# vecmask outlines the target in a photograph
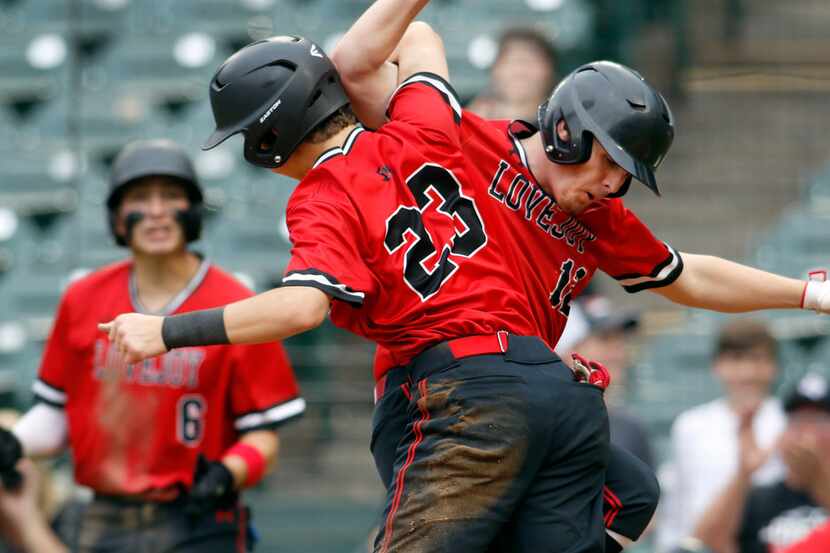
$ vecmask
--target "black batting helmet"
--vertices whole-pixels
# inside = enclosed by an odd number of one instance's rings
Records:
[[[203,204],[203,194],[190,158],[182,147],[170,140],[164,139],[152,139],[132,142],[125,146],[115,158],[111,170],[109,192],[106,204],[109,214],[110,228],[117,244],[123,246],[127,245],[125,237],[117,233],[116,228],[117,210],[126,189],[138,179],[154,176],[168,177],[180,181],[184,187],[190,201],[190,209],[177,213],[177,218],[183,227],[186,242],[198,240],[201,232]]]
[[[272,168],[281,166],[313,129],[338,110],[349,103],[334,65],[318,46],[308,39],[291,36],[278,36],[250,44],[234,54],[219,67],[210,83],[210,100],[217,128],[204,145],[203,150],[213,148],[234,134],[244,134],[244,156],[248,162],[261,167]]]
[[[659,196],[654,173],[668,152],[674,138],[674,120],[669,107],[662,95],[649,85],[639,73],[623,65],[607,61],[597,61],[580,67],[566,77],[555,89],[547,102],[539,106],[538,121],[547,156],[553,163],[574,164],[586,162],[591,156],[592,137],[597,139],[614,161]],[[570,141],[562,141],[555,130],[559,120],[564,120],[569,130]],[[624,194],[630,182],[630,177],[624,187],[615,196]]]

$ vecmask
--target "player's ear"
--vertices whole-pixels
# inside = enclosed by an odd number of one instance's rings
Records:
[[[566,123],[564,119],[560,119],[556,125],[556,131],[558,136],[561,141],[566,142],[570,142],[570,134]]]

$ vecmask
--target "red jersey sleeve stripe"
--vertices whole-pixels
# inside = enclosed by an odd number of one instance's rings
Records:
[[[241,432],[245,432],[267,428],[274,428],[288,421],[298,417],[304,413],[307,404],[303,398],[296,398],[261,411],[250,413],[237,418],[234,425],[237,431]]]
[[[290,271],[282,280],[282,286],[308,286],[317,288],[335,298],[358,306],[362,305],[365,298],[365,293],[354,290],[344,284],[340,283],[337,279],[321,271],[312,268],[299,271]]]
[[[437,74],[424,72],[422,73],[416,73],[401,83],[392,95],[389,104],[390,104],[399,91],[406,87],[416,83],[420,83],[425,84],[437,90],[444,98],[453,111],[455,122],[460,124],[462,117],[462,107],[458,96],[451,84]],[[387,115],[389,110],[387,105]]]
[[[67,400],[67,396],[65,392],[55,387],[50,385],[41,379],[37,379],[32,386],[32,390],[38,400],[57,407],[64,407]]]
[[[669,251],[667,258],[657,265],[649,275],[645,275],[627,274],[613,277],[620,283],[627,292],[634,293],[644,290],[666,286],[674,282],[679,276],[683,269],[683,263],[682,258],[678,252],[669,245],[664,243]]]

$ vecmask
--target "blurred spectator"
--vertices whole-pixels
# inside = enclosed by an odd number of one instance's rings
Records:
[[[10,490],[0,487],[0,528],[2,532],[4,544],[0,546],[1,551],[21,551],[25,553],[65,553],[69,551],[59,540],[48,524],[43,512],[39,507],[39,499],[41,495],[41,475],[32,461],[23,458],[16,466],[22,477],[21,485],[16,490]],[[13,549],[3,549],[7,543],[12,544]]]
[[[528,27],[519,27],[506,30],[500,37],[497,56],[491,69],[489,85],[466,108],[487,119],[513,119],[518,118],[535,121],[539,105],[545,101],[556,81],[558,58],[555,48],[552,43],[541,31]]]
[[[73,541],[77,530],[77,524],[86,502],[77,497],[70,497],[67,489],[62,489],[46,461],[36,462],[24,460],[17,464],[16,470],[21,477],[20,486],[10,490],[0,485],[0,552],[5,553],[66,551],[55,532]],[[20,413],[12,409],[1,409],[0,414],[0,432],[12,428],[20,420]]]
[[[785,407],[788,417],[786,429],[777,445],[786,467],[786,477],[774,484],[752,485],[752,476],[764,463],[773,448],[759,447],[751,427],[751,416],[744,417],[740,433],[740,458],[737,472],[702,518],[694,534],[717,553],[778,553],[793,545],[804,546],[798,543],[827,522],[830,509],[830,405],[830,386],[825,378],[816,374],[809,374],[802,379],[786,401]],[[825,538],[826,531],[819,531],[813,538],[817,548]],[[813,550],[826,552],[826,548]]]
[[[739,431],[742,423],[750,425],[755,439],[764,448],[770,448],[785,427],[785,416],[779,401],[769,395],[771,386],[777,375],[777,343],[764,324],[756,320],[741,318],[729,322],[722,327],[716,342],[712,370],[724,389],[724,396],[680,414],[672,426],[669,477],[665,483],[658,525],[658,546],[662,551],[676,546],[681,539],[691,533],[700,517],[738,469],[739,451]],[[769,483],[783,475],[783,467],[777,457],[760,464],[752,479],[757,484]]]
[[[611,442],[632,453],[654,469],[653,450],[643,423],[638,418],[623,407],[631,361],[630,356],[631,342],[635,340],[639,324],[638,313],[615,309],[607,298],[595,294],[573,302],[566,327],[556,348],[557,352],[567,363],[571,362],[570,353],[575,352],[605,365],[611,374],[611,384],[605,395],[608,408]]]

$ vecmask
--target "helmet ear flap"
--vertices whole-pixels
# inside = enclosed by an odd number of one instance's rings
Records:
[[[560,106],[550,106],[548,101],[539,106],[538,121],[546,155],[553,163],[568,164],[576,164],[583,163],[590,158],[592,142],[591,136],[581,128],[571,128]],[[563,140],[556,129],[561,120],[569,134],[569,140]]]
[[[117,232],[117,217],[116,213],[112,210],[108,210],[108,221],[111,234],[117,246],[126,247],[127,245],[125,237]]]
[[[177,221],[183,230],[185,241],[188,243],[198,240],[201,236],[202,224],[204,213],[204,207],[201,205],[193,205],[185,210],[178,210],[175,215]]]

